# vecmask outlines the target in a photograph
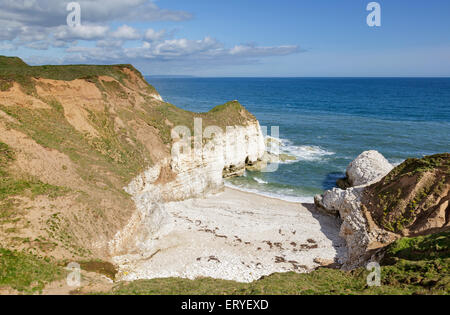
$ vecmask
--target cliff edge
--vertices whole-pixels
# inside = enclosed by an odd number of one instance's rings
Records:
[[[222,176],[230,170],[241,172],[248,163],[256,162],[264,153],[264,142],[259,124],[255,117],[236,101],[219,106],[207,113],[194,113],[180,109],[164,101],[154,87],[147,83],[139,71],[130,65],[95,66],[87,65],[52,66],[29,66],[18,58],[0,56],[0,224],[0,241],[3,247],[15,250],[24,250],[55,259],[84,259],[99,258],[108,260],[117,252],[127,251],[133,242],[122,237],[144,223],[154,222],[149,231],[157,230],[164,216],[154,204],[163,201],[185,199],[222,189]],[[175,126],[184,126],[195,136],[195,118],[202,118],[201,134],[205,132],[208,126],[215,126],[231,132],[221,135],[217,132],[203,139],[205,145],[212,143],[202,153],[200,159],[194,160],[185,153],[173,158],[172,149],[177,140],[171,132]],[[217,154],[214,147],[229,145],[228,154]]]
[[[379,251],[396,240],[405,237],[414,237],[434,234],[450,230],[450,209],[449,204],[450,192],[450,154],[447,153],[424,157],[420,159],[409,159],[396,167],[391,166],[381,154],[375,151],[363,152],[349,167],[346,173],[352,177],[351,182],[355,182],[361,185],[343,189],[335,188],[315,198],[316,206],[329,214],[340,216],[342,222],[340,235],[346,240],[348,249],[348,259],[343,268],[350,269],[362,266],[370,259],[375,259]]]

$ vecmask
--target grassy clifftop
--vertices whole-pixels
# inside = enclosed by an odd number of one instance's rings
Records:
[[[4,90],[14,82],[18,82],[26,93],[30,94],[36,92],[34,83],[32,78],[40,78],[56,80],[70,81],[78,79],[83,79],[92,81],[98,83],[97,81],[99,76],[108,76],[113,78],[120,82],[127,78],[127,76],[122,69],[128,69],[133,72],[145,82],[141,74],[131,65],[127,64],[110,66],[108,65],[69,65],[59,66],[55,65],[33,66],[29,66],[19,58],[15,57],[10,57],[0,56],[0,90]],[[148,92],[153,93],[157,93],[153,86],[147,83]]]

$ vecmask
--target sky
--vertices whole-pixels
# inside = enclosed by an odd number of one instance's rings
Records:
[[[134,64],[144,75],[188,75],[210,77],[433,77],[450,77],[450,0],[380,0],[381,26],[368,27],[367,17],[371,12],[366,10],[370,0],[157,0],[79,0],[80,12],[80,25],[68,25],[67,17],[72,11],[67,10],[68,0],[0,0],[0,55],[19,56],[31,65],[52,64]]]

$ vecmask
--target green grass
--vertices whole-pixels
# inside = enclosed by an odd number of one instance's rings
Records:
[[[232,101],[226,103],[222,105],[217,106],[207,113],[203,114],[207,120],[210,119],[216,123],[220,127],[232,126],[241,125],[246,125],[249,120],[255,121],[257,119],[252,115],[237,101]]]
[[[256,118],[252,115],[237,101],[232,101],[216,107],[210,111],[205,113],[195,113],[178,108],[172,104],[159,102],[158,104],[145,108],[146,112],[140,114],[140,118],[150,125],[157,129],[164,143],[169,144],[172,142],[171,131],[173,127],[177,126],[184,126],[190,129],[192,137],[194,134],[194,118],[202,118],[202,130],[210,126],[219,126],[225,134],[227,126],[245,126],[251,121],[256,121]],[[167,125],[166,120],[171,122],[174,126]]]
[[[449,294],[449,279],[438,273],[438,269],[443,269],[444,265],[415,265],[403,263],[397,265],[381,267],[382,285],[378,287],[368,287],[366,280],[369,272],[364,269],[360,269],[350,272],[322,268],[308,274],[285,273],[274,274],[249,284],[207,278],[190,280],[175,278],[133,281],[135,282],[120,284],[107,294],[125,295],[232,295],[328,295],[401,294],[407,295],[414,294]],[[445,267],[448,272],[448,260]],[[424,282],[424,278],[429,280]]]
[[[0,105],[0,109],[16,119],[21,124],[11,124],[12,127],[25,133],[43,147],[57,150],[65,154],[77,165],[80,176],[88,182],[102,181],[108,183],[107,178],[102,178],[102,174],[108,173],[118,175],[122,185],[126,185],[130,180],[151,164],[149,153],[135,141],[134,145],[129,143],[126,131],[117,134],[114,130],[113,117],[109,116],[108,111],[97,113],[91,113],[91,120],[99,133],[100,137],[92,138],[76,130],[65,118],[61,111],[52,109],[30,109],[22,107],[8,107]],[[104,171],[97,173],[96,178],[92,177],[93,169]],[[121,186],[117,190],[122,191]]]
[[[404,229],[413,227],[417,220],[425,218],[437,202],[437,198],[441,195],[446,186],[449,182],[450,166],[450,153],[443,153],[424,157],[420,159],[409,159],[404,162],[395,168],[383,179],[369,188],[371,197],[375,205],[375,209],[372,213],[373,218],[378,225],[392,232],[401,234]],[[428,174],[428,178],[424,176]]]
[[[12,57],[0,56],[0,67],[20,67],[27,66],[27,65],[24,61],[17,57]]]
[[[121,295],[125,294],[142,295],[175,295],[179,294],[196,295],[257,295],[266,294],[273,295],[286,294],[290,295],[303,294],[321,294],[344,293],[357,293],[365,287],[362,279],[355,281],[351,275],[343,272],[329,269],[322,269],[310,274],[303,275],[292,273],[275,274],[258,281],[248,284],[229,281],[206,278],[191,280],[174,278],[136,281],[131,283],[118,285],[111,293]]]
[[[0,79],[0,91],[8,91],[13,85],[12,81],[10,80],[8,80]]]
[[[41,195],[47,195],[52,198],[60,196],[66,193],[68,190],[64,188],[48,184],[35,179],[26,180],[22,179],[15,179],[8,177],[2,177],[0,180],[0,202],[10,196],[22,195],[26,192],[30,192],[32,198]]]
[[[47,79],[71,81],[77,79],[85,79],[97,83],[98,76],[109,76],[121,82],[126,78],[126,74],[121,69],[128,68],[134,72],[142,79],[142,75],[131,65],[126,64],[109,66],[97,65],[72,65],[56,66],[52,65],[38,66],[29,66],[20,59],[16,57],[10,57],[0,56],[0,80],[6,82],[16,81],[20,84],[25,93],[32,94],[36,91],[32,78],[43,78]],[[148,84],[147,88],[150,93],[157,92],[152,85]],[[3,84],[0,84],[0,87],[6,88]]]
[[[0,176],[6,176],[5,166],[7,166],[7,164],[15,159],[15,156],[13,151],[9,146],[4,143],[0,142]]]
[[[430,156],[426,156],[420,159],[414,158],[408,159],[404,162],[395,168],[387,175],[383,181],[384,185],[388,185],[402,176],[412,176],[417,174],[421,175],[420,174],[440,168],[447,170],[450,170],[450,153],[443,153]]]
[[[391,258],[396,258],[415,261],[418,260],[427,260],[442,259],[450,257],[450,232],[444,232],[426,236],[421,236],[413,238],[402,238],[389,247],[386,254],[386,259]]]
[[[52,197],[55,197],[64,193],[67,191],[65,188],[59,187],[44,183],[38,180],[31,178],[18,178],[10,174],[6,169],[7,164],[15,160],[15,153],[9,146],[4,143],[0,142],[0,202],[11,196],[20,195],[27,191],[31,193],[32,197],[40,195],[48,195]]]
[[[49,259],[39,257],[26,253],[8,250],[9,249],[0,248],[0,287],[8,287],[27,294],[37,293],[41,292],[45,285],[62,277],[64,273],[64,271]]]
[[[47,195],[52,198],[60,196],[68,192],[68,189],[48,184],[29,176],[14,176],[7,171],[7,167],[9,163],[15,160],[15,153],[9,146],[4,143],[0,142],[0,223],[6,222],[19,213],[17,210],[17,203],[11,198],[20,195],[26,195],[32,198],[41,195]]]

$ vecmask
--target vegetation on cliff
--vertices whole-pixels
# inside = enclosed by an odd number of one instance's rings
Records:
[[[60,259],[86,260],[100,258],[105,260],[109,258],[108,241],[127,224],[136,209],[131,197],[122,189],[135,177],[156,162],[170,157],[172,127],[180,125],[187,126],[193,131],[194,117],[203,118],[203,128],[212,125],[221,126],[246,124],[256,119],[235,101],[217,107],[207,113],[195,113],[183,110],[162,101],[158,93],[132,65],[97,66],[85,65],[51,66],[30,66],[17,57],[0,57],[0,221],[0,243],[2,247]]]
[[[141,74],[130,65],[100,66],[48,66],[30,67],[18,58],[0,57],[0,287],[6,287],[26,293],[40,292],[46,284],[58,279],[63,273],[60,266],[69,260],[80,261],[85,269],[111,275],[115,269],[94,262],[97,258],[108,260],[107,244],[128,222],[136,207],[129,196],[122,189],[133,178],[155,162],[168,157],[172,140],[169,132],[174,126],[183,125],[193,130],[194,117],[203,118],[203,127],[214,125],[221,127],[247,124],[256,120],[236,100],[219,106],[206,113],[194,113],[180,109],[159,99],[156,90],[144,80]],[[107,294],[375,294],[449,293],[449,254],[448,233],[400,240],[388,248],[382,271],[382,288],[369,288],[366,284],[367,271],[363,269],[347,272],[323,268],[308,274],[276,274],[250,284],[208,279],[187,280],[181,279],[160,279],[119,284]],[[409,160],[398,167],[380,183],[373,186],[367,200],[376,207],[374,218],[379,225],[398,233],[415,234],[435,230],[436,224],[430,227],[428,218],[438,218],[448,227],[449,154],[445,154],[418,160]]]
[[[0,290],[2,287],[10,288],[18,292],[31,294],[36,293],[40,293],[44,289],[45,285],[62,277],[64,273],[62,268],[57,265],[56,262],[48,258],[39,257],[28,253],[8,250],[9,249],[0,248]]]
[[[364,203],[375,221],[379,226],[389,231],[405,235],[420,235],[433,233],[450,228],[450,155],[446,153],[425,157],[421,159],[409,159],[397,167],[379,182],[371,186],[367,189]]]
[[[15,57],[10,57],[0,56],[0,90],[6,90],[15,82],[19,83],[24,92],[28,94],[36,93],[36,85],[32,78],[40,78],[56,80],[69,81],[80,79],[84,79],[95,83],[101,88],[98,77],[103,76],[108,76],[113,78],[122,83],[127,79],[127,74],[122,70],[125,68],[133,72],[145,81],[141,74],[131,65],[127,64],[110,66],[106,65],[69,65],[59,66],[55,65],[35,66],[29,66],[19,58]],[[147,92],[151,94],[158,94],[152,85],[147,83]]]
[[[20,213],[14,210],[14,205],[16,202],[14,196],[27,195],[33,198],[39,195],[47,195],[53,197],[63,194],[67,191],[65,188],[48,184],[30,176],[19,176],[11,174],[7,169],[8,164],[15,160],[15,153],[9,146],[4,143],[0,142],[0,224],[4,225],[9,222],[15,220]]]

